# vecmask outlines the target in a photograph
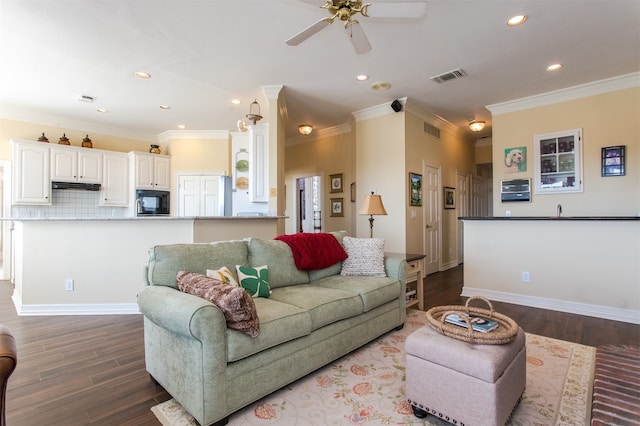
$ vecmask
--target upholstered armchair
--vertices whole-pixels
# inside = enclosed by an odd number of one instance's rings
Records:
[[[0,325],[0,426],[6,426],[5,406],[6,392],[9,378],[15,369],[17,362],[17,350],[15,340],[9,328],[3,325]]]

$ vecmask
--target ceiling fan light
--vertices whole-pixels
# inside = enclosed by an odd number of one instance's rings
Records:
[[[475,132],[479,132],[483,130],[485,126],[485,121],[474,120],[469,123],[469,125],[470,129]]]
[[[304,135],[308,135],[312,133],[313,129],[313,126],[309,124],[300,124],[298,128],[300,134]]]

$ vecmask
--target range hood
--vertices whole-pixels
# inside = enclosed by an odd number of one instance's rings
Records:
[[[98,184],[92,183],[72,182],[52,182],[52,189],[73,189],[93,191],[99,191],[102,185]]]

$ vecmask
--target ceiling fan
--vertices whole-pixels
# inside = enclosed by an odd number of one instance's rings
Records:
[[[387,18],[418,18],[424,15],[426,8],[426,1],[398,2],[389,2],[379,1],[372,3],[364,3],[360,0],[326,0],[325,4],[319,7],[326,9],[331,16],[320,20],[300,32],[286,41],[286,45],[296,46],[309,38],[338,19],[344,22],[344,28],[357,54],[363,54],[371,51],[371,46],[359,22],[354,16],[359,14],[364,17]]]

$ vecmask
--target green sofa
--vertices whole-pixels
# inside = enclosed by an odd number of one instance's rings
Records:
[[[296,268],[291,250],[284,241],[252,239],[205,243],[162,245],[151,248],[145,286],[138,296],[138,305],[144,317],[145,360],[147,372],[161,385],[202,425],[225,424],[232,413],[331,362],[393,329],[403,326],[405,318],[405,291],[406,261],[400,256],[385,256],[385,270],[388,277],[340,276],[341,262],[320,270],[303,271]],[[260,323],[260,334],[255,338],[226,327],[225,318],[217,306],[204,299],[179,291],[176,282],[176,273],[181,270],[200,273],[226,266],[235,273],[236,265],[269,266],[271,297],[254,299]],[[345,234],[340,232],[333,235],[341,242]]]

